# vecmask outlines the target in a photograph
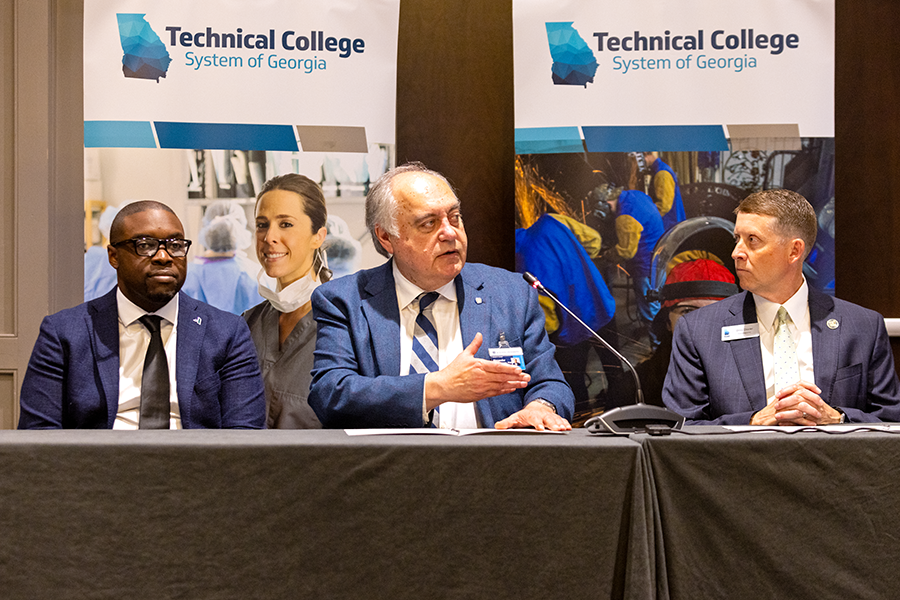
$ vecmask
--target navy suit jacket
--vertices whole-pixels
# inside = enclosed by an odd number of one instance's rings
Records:
[[[424,374],[400,375],[400,317],[391,260],[384,265],[337,279],[318,288],[312,296],[312,310],[319,326],[309,402],[325,427],[338,428],[376,427],[422,427]],[[479,264],[466,264],[455,280],[462,338],[465,348],[480,331],[484,341],[475,357],[489,359],[488,348],[495,346],[502,331],[511,347],[523,347],[526,371],[532,378],[527,388],[512,393],[480,400],[476,404],[476,411],[484,428],[518,411],[534,399],[542,398],[554,404],[559,415],[571,421],[574,408],[574,397],[554,358],[555,349],[544,329],[544,320],[536,292],[516,274]]]
[[[116,292],[115,288],[104,296],[44,318],[25,375],[20,396],[20,429],[62,428],[112,428],[118,408],[119,380],[119,337]],[[256,354],[245,321],[239,316],[224,312],[179,293],[176,381],[183,428],[263,428],[265,424],[265,397]]]
[[[759,337],[721,341],[722,327],[757,322],[755,303],[750,293],[744,292],[687,314],[680,319],[675,329],[672,355],[663,391],[663,401],[671,409],[685,416],[687,424],[749,424],[752,415],[767,406],[767,399]],[[821,398],[828,404],[843,411],[850,422],[900,421],[900,388],[883,318],[878,313],[809,289],[809,303],[815,383],[822,391]]]

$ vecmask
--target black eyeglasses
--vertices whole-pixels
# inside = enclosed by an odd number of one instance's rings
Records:
[[[159,239],[151,237],[136,237],[112,244],[114,247],[129,243],[132,244],[134,250],[137,255],[147,257],[152,257],[157,254],[161,246],[165,248],[166,252],[173,258],[186,257],[192,240],[174,238],[166,239]]]

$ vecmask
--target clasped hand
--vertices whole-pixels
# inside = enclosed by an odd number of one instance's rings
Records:
[[[822,390],[814,384],[803,380],[779,390],[775,395],[774,401],[770,402],[764,409],[754,414],[750,421],[750,425],[777,426],[795,425],[800,426],[812,426],[839,423],[841,419],[841,413],[823,401],[819,395]]]

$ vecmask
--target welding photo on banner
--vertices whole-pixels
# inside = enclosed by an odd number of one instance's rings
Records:
[[[591,327],[636,365],[647,403],[661,405],[661,391],[670,356],[673,325],[681,315],[739,291],[734,273],[733,242],[734,209],[745,196],[762,189],[781,188],[796,190],[810,200],[819,217],[818,239],[803,268],[810,286],[834,294],[834,148],[833,139],[804,139],[799,150],[716,152],[650,152],[525,154],[516,156],[516,270],[532,272]],[[576,395],[576,421],[634,401],[634,384],[616,357],[591,338],[590,333],[543,296],[547,330],[557,347],[556,357]]]
[[[686,0],[676,3],[641,0],[624,3],[613,0],[513,0],[516,177],[516,270],[532,272],[594,331],[636,365],[646,402],[659,405],[671,349],[672,329],[679,316],[738,292],[732,257],[735,208],[745,196],[764,189],[787,188],[805,195],[819,215],[818,239],[803,268],[810,287],[834,293],[834,0],[751,0],[739,3],[716,0]],[[576,396],[575,426],[604,411],[635,402],[634,382],[617,358],[548,298],[542,298],[548,332],[557,349],[556,357]]]

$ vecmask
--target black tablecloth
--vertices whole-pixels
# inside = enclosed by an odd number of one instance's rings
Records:
[[[670,593],[673,599],[724,598],[787,598],[886,599],[900,596],[900,436],[883,433],[854,433],[840,436],[820,433],[752,433],[690,437],[678,434],[665,437],[633,436],[645,446],[662,528],[662,541]],[[720,428],[686,428],[691,432],[724,430]]]
[[[408,436],[351,438],[340,431],[57,432],[0,432],[0,595],[4,598],[369,598],[652,598],[657,592],[658,569],[650,488],[640,445],[629,440],[591,437],[582,430],[563,435]]]

